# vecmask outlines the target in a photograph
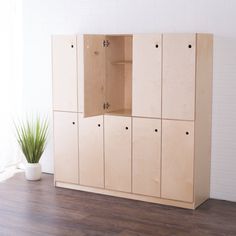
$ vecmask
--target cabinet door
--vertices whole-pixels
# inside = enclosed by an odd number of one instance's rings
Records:
[[[78,138],[77,115],[77,113],[61,112],[54,112],[54,150],[55,180],[68,183],[78,184]]]
[[[133,175],[132,179],[133,183],[132,185],[134,193],[146,195],[151,196],[160,197],[160,165],[161,143],[161,120],[156,119],[138,118],[133,118],[133,163]]]
[[[52,39],[52,52],[53,86],[53,110],[62,111],[68,111],[77,112],[77,70],[76,36],[54,36]]]
[[[127,192],[131,192],[131,117],[113,116],[104,116],[105,140],[105,188],[115,190]]]
[[[161,80],[162,58],[162,38],[161,34],[155,34],[151,35],[134,35],[133,38],[133,84],[132,107],[133,115],[136,116],[161,118]]]
[[[104,113],[103,105],[105,98],[105,87],[104,89],[105,83],[105,47],[103,46],[103,42],[106,36],[100,35],[84,35],[84,113],[85,117],[100,115]]]
[[[163,84],[162,113],[162,117],[168,119],[194,120],[195,89],[195,78],[196,36],[195,34],[163,34]]]
[[[194,152],[194,122],[188,121],[183,121],[163,120],[162,123],[162,175],[161,194],[163,198],[189,202],[193,202],[193,174]]]
[[[103,116],[98,116],[86,118],[83,117],[83,114],[79,114],[79,162],[80,184],[83,185],[104,188],[104,167],[103,146]]]

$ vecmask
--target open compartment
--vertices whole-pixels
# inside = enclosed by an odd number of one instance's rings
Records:
[[[132,35],[85,35],[84,38],[84,108],[84,117],[104,114],[123,115],[130,116],[132,113]]]

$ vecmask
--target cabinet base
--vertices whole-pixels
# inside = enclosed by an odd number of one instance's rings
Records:
[[[55,181],[55,186],[58,187],[72,189],[77,190],[94,193],[98,194],[102,194],[112,196],[142,201],[160,204],[173,206],[182,208],[191,209],[196,209],[196,207],[201,204],[196,205],[194,202],[192,203],[178,201],[153,197],[128,193],[111,190],[104,189],[91,187],[84,186],[73,184]]]

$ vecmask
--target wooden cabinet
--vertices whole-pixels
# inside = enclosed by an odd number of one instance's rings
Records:
[[[168,119],[190,120],[194,120],[195,102],[195,77],[196,55],[196,34],[163,34],[163,68],[162,111],[162,117]]]
[[[133,89],[132,112],[132,116],[150,117],[161,118],[161,93],[162,57],[162,34],[153,34],[151,35],[134,35],[133,38]]]
[[[150,196],[160,197],[160,188],[161,184],[160,180],[161,164],[161,120],[157,119],[139,118],[133,118],[133,141],[132,145],[133,149],[132,154],[132,181],[133,193],[141,194],[145,195]]]
[[[78,134],[77,117],[77,113],[67,112],[54,112],[54,151],[55,181],[59,181],[69,183],[78,184],[79,177],[78,170]]]
[[[190,121],[163,120],[162,123],[162,179],[161,187],[162,197],[164,198],[182,201],[193,202],[193,176],[194,168],[193,170],[194,162],[194,123]]]
[[[106,115],[104,118],[104,123],[105,133],[104,131],[105,139],[105,188],[115,190],[127,192],[131,192],[131,117],[114,116]]]
[[[187,34],[84,35],[70,36],[54,36],[52,41],[53,83],[54,141],[55,171],[55,185],[57,186],[164,204],[194,209],[210,197],[211,122],[213,45],[213,37],[209,34]]]
[[[52,64],[53,72],[52,70],[53,76],[53,110],[62,111],[66,111],[77,112],[77,65],[76,36],[56,36],[52,38]]]
[[[102,188],[104,187],[104,167],[103,144],[103,116],[99,116],[84,118],[82,112],[79,116],[79,168],[80,184],[83,185]]]

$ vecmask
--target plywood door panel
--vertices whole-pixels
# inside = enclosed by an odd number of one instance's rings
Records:
[[[195,86],[195,68],[196,46],[196,34],[164,34],[163,37],[163,86],[162,109],[162,117],[168,119],[194,120]]]
[[[52,70],[53,76],[53,110],[64,111],[68,111],[77,112],[77,68],[76,36],[53,36],[52,41],[52,66],[53,72]]]
[[[162,174],[161,193],[161,197],[169,199],[189,202],[193,202],[193,174],[194,152],[194,122],[189,121],[185,121],[163,120],[162,123]]]
[[[105,188],[115,190],[127,192],[131,192],[131,117],[113,116],[108,115],[104,117],[105,139]]]
[[[161,120],[157,119],[139,118],[133,118],[133,141],[132,145],[133,149],[132,154],[133,161],[132,181],[133,193],[141,194],[151,196],[160,197],[160,177],[161,143]]]
[[[83,114],[79,114],[79,164],[80,184],[93,187],[97,187],[104,188],[104,165],[103,144],[103,116],[97,116],[86,118],[83,117]]]
[[[77,59],[78,83],[78,112],[84,113],[84,68],[84,35],[77,35]]]
[[[84,113],[85,117],[100,115],[104,113],[103,105],[105,97],[105,57],[105,47],[103,47],[103,41],[106,37],[102,35],[84,35]]]
[[[55,176],[55,181],[59,181],[69,183],[78,184],[79,175],[78,174],[78,138],[77,117],[77,113],[65,112],[54,112],[54,154]]]
[[[134,116],[151,117],[161,118],[161,90],[162,50],[162,34],[153,34],[151,35],[134,35],[133,38],[133,84],[132,113]]]

